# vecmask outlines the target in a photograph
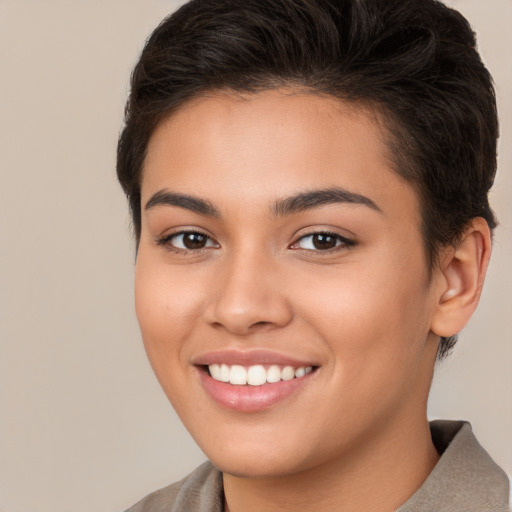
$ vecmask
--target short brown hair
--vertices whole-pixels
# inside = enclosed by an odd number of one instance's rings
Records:
[[[396,171],[417,190],[421,203],[422,227],[428,266],[434,268],[439,248],[457,242],[472,217],[484,217],[492,230],[497,224],[488,201],[488,193],[493,183],[496,170],[497,113],[492,78],[479,57],[473,32],[465,17],[435,0],[192,0],[163,21],[151,35],[132,74],[130,95],[126,107],[125,126],[119,138],[117,168],[118,178],[129,200],[135,236],[139,241],[141,226],[140,183],[148,142],[159,122],[188,100],[213,90],[230,90],[248,93],[285,86],[295,86],[375,108],[387,125]],[[442,339],[440,354],[448,353],[456,338]]]

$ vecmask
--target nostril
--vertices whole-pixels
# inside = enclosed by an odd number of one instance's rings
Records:
[[[272,322],[263,321],[259,321],[255,323],[250,327],[253,328],[265,327],[272,324],[270,323]]]

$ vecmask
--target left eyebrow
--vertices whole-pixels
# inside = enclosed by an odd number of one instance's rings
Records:
[[[145,205],[145,209],[146,211],[158,206],[164,205],[169,206],[174,206],[186,209],[202,215],[213,217],[220,217],[220,213],[214,205],[208,201],[194,196],[169,191],[164,189],[157,192],[149,199]]]
[[[272,209],[275,216],[284,216],[314,208],[322,206],[341,203],[345,203],[361,205],[368,207],[380,213],[383,213],[376,203],[371,199],[363,195],[351,192],[346,189],[335,187],[325,189],[308,191],[276,201]]]

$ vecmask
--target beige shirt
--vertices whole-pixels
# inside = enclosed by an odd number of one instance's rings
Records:
[[[433,421],[430,425],[433,442],[441,456],[439,461],[427,479],[406,503],[395,512],[509,512],[509,482],[503,470],[499,468],[477,441],[468,423],[460,421]],[[207,461],[183,480],[155,492],[149,495],[125,512],[223,512],[222,474]]]

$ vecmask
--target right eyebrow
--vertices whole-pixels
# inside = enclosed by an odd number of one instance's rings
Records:
[[[368,197],[339,187],[329,187],[331,188],[316,190],[309,190],[299,194],[278,200],[274,205],[273,210],[275,215],[289,215],[298,212],[327,205],[343,203],[363,205],[372,209],[380,213],[383,213],[376,203]]]
[[[220,218],[220,212],[209,201],[185,194],[177,193],[164,189],[152,195],[145,205],[144,209],[147,211],[157,206],[175,206],[189,210],[202,215]]]

